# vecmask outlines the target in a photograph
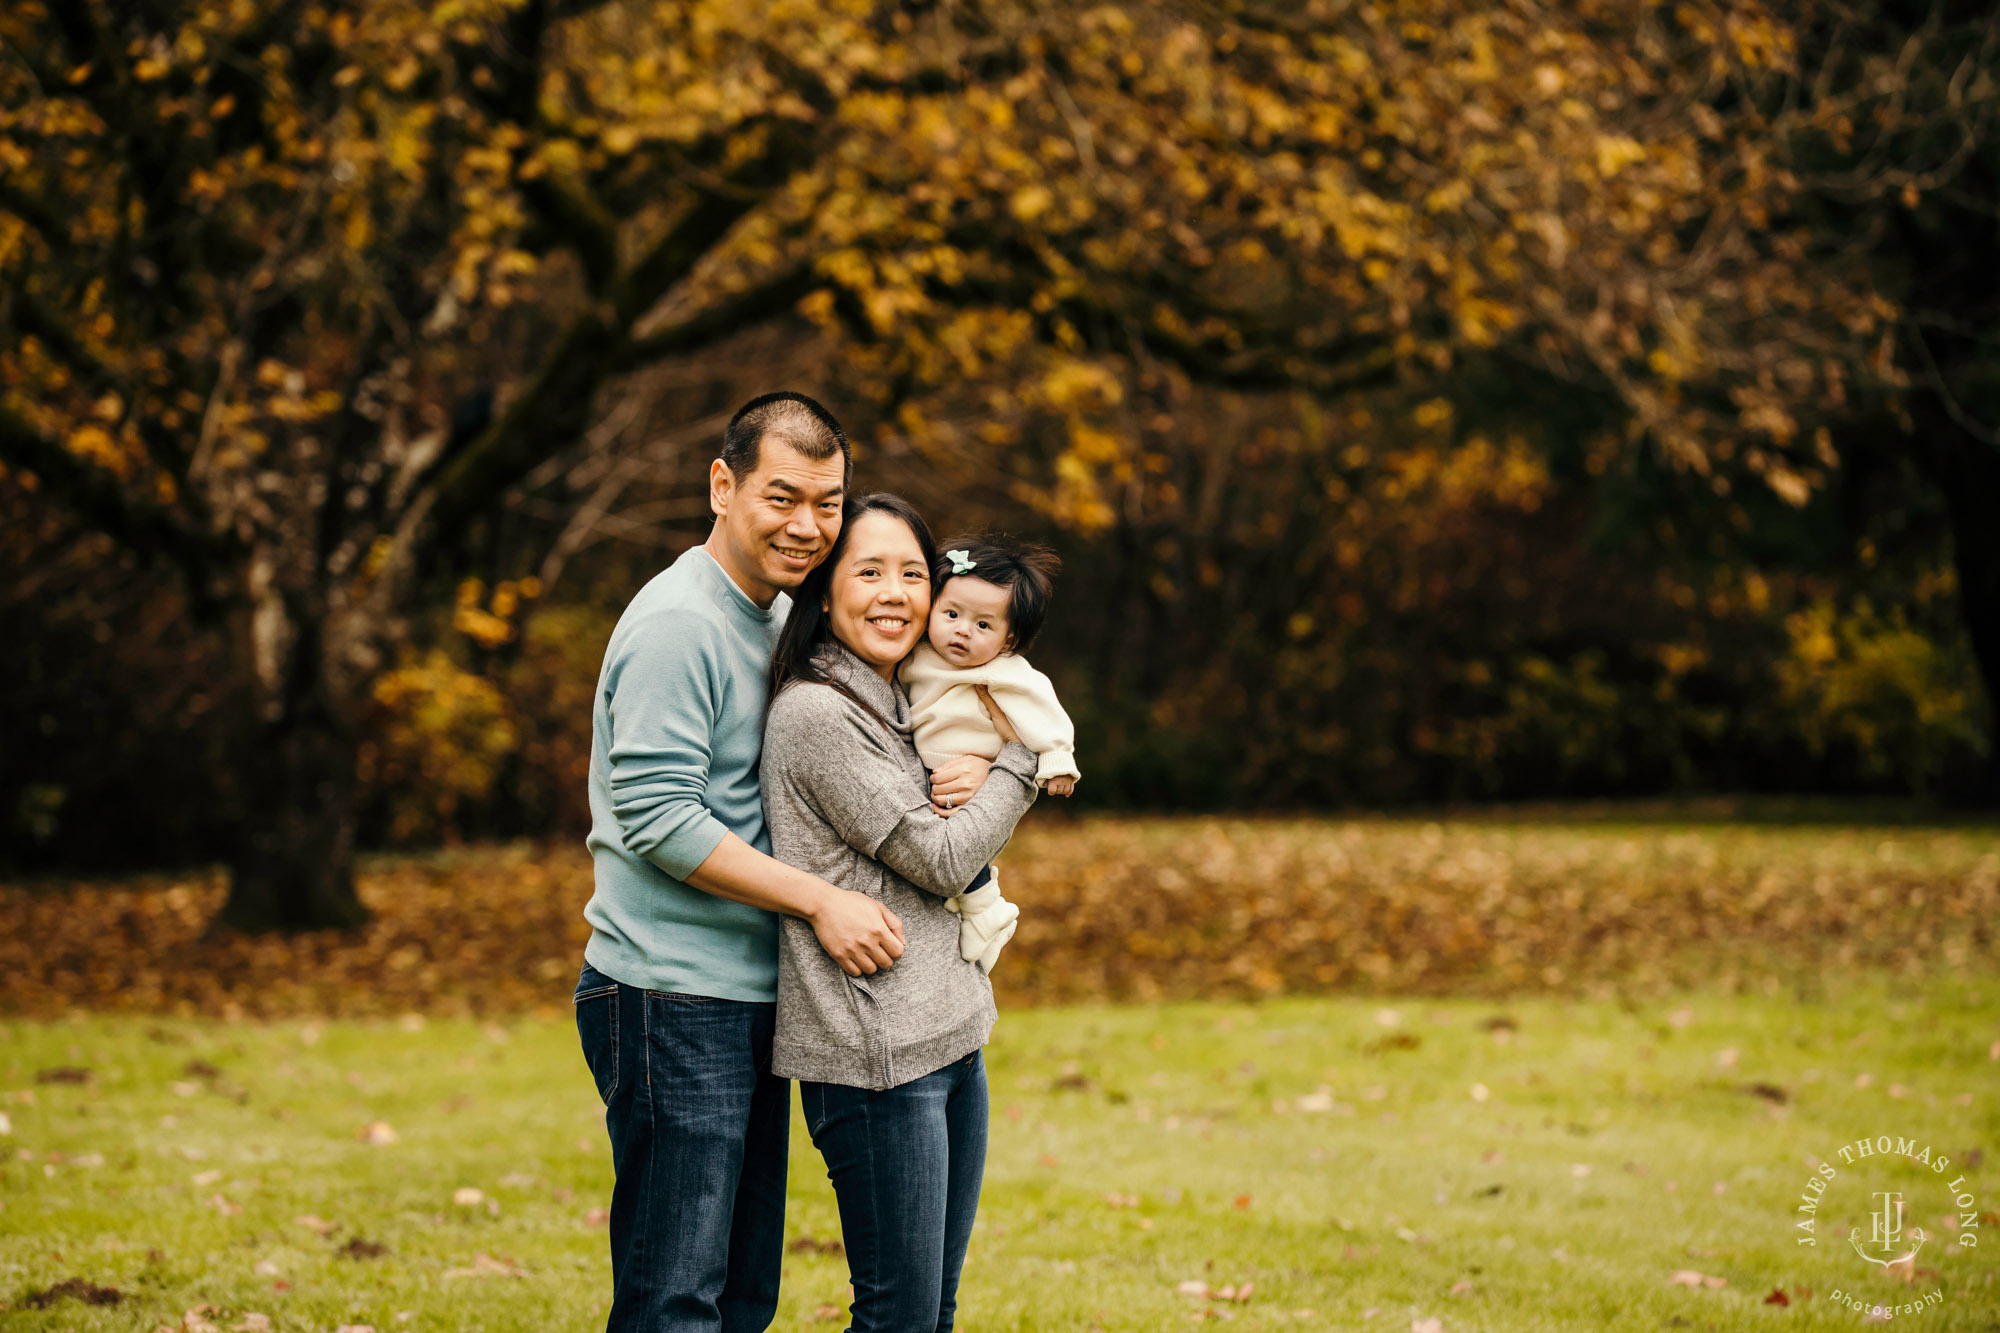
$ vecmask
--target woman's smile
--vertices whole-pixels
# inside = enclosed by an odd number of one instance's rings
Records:
[[[896,517],[873,512],[855,520],[845,538],[845,549],[829,583],[826,606],[834,636],[886,679],[892,678],[897,663],[907,654],[927,621],[931,602],[928,560],[911,529]]]

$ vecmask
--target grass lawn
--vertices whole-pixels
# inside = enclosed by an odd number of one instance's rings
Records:
[[[1896,1302],[1943,1294],[1915,1326],[1967,1330],[2000,1326],[2000,1199],[1977,1162],[2000,1144],[2000,980],[1910,981],[1888,971],[1829,974],[1804,993],[1696,991],[1655,999],[1311,999],[1008,1011],[989,1051],[995,1117],[986,1189],[961,1301],[963,1329],[1155,1330],[1211,1320],[1249,1329],[1822,1329],[1864,1322],[1829,1299],[1835,1288]],[[600,1112],[566,1017],[242,1023],[128,1015],[1,1023],[0,1329],[151,1329],[185,1325],[308,1330],[586,1330],[601,1327],[609,1279],[602,1208],[611,1183]],[[811,1243],[838,1236],[832,1197],[803,1127],[796,1131],[782,1328],[834,1328],[846,1295],[844,1259]],[[1860,1261],[1844,1239],[1887,1187],[1907,1190],[1909,1221],[1931,1235],[1907,1284]],[[1840,1146],[1882,1134],[1905,1136],[1953,1159],[1944,1176],[1898,1160],[1838,1164]],[[1815,1249],[1796,1245],[1793,1206],[1818,1160],[1836,1160]],[[1963,1171],[1986,1245],[1963,1249],[1944,1183]],[[72,1277],[120,1290],[116,1306],[65,1298],[30,1309],[29,1296]]]

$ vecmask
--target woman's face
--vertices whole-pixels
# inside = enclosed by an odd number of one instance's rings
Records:
[[[897,666],[915,645],[927,622],[931,598],[928,564],[913,532],[899,517],[874,511],[859,518],[848,528],[846,544],[831,575],[826,608],[834,636],[886,679],[892,679]]]

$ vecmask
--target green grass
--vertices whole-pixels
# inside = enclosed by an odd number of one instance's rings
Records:
[[[2000,1322],[2000,1224],[1987,1223],[1984,1248],[1950,1252],[1938,1233],[1919,1262],[1938,1271],[1907,1287],[1868,1270],[1839,1239],[1871,1206],[1856,1194],[1817,1250],[1795,1245],[1791,1209],[1813,1158],[1878,1132],[1914,1136],[1961,1162],[1995,1146],[2000,987],[1947,983],[1923,992],[1883,977],[1826,979],[1827,998],[1701,994],[1656,1003],[1313,1000],[1010,1012],[989,1049],[994,1112],[986,1191],[963,1290],[963,1329],[1161,1329],[1214,1315],[1247,1329],[1404,1328],[1435,1316],[1446,1330],[1846,1327],[1860,1318],[1825,1299],[1837,1287],[1879,1298],[1939,1289],[1943,1305],[1911,1319],[1930,1329],[1988,1329]],[[237,1024],[99,1017],[0,1026],[0,1103],[12,1121],[0,1177],[0,1329],[154,1329],[205,1303],[224,1329],[259,1311],[279,1329],[584,1330],[600,1327],[609,1289],[605,1231],[587,1215],[606,1203],[611,1179],[600,1113],[567,1021]],[[844,1259],[789,1253],[779,1327],[829,1327],[813,1311],[846,1300]],[[800,1127],[795,1133],[790,1235],[832,1238],[839,1230],[822,1166]],[[123,1290],[122,1305],[22,1308],[25,1295],[74,1276]],[[1904,1166],[1914,1224],[1935,1228],[1945,1208],[1941,1180]],[[1249,1301],[1203,1300],[1176,1292],[1181,1282],[1254,1286]],[[40,1071],[88,1067],[89,1083],[36,1083]],[[1965,1185],[1989,1214],[2000,1202],[1975,1168]],[[1680,1268],[1727,1279],[1721,1288],[1671,1285]],[[394,1127],[394,1143],[371,1146],[356,1133],[378,1119]],[[1784,1308],[1762,1303],[1774,1287],[1815,1293]],[[357,1236],[387,1249],[368,1259],[342,1253]],[[335,1224],[327,1236],[295,1221],[304,1214]],[[478,1189],[490,1202],[455,1204],[459,1189]]]

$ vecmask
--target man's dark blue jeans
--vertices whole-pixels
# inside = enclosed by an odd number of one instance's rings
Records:
[[[869,1091],[837,1084],[800,1082],[801,1100],[807,1126],[825,1160],[836,1195],[853,1288],[851,1333],[946,1333],[953,1328],[959,1278],[977,1208],[987,1141],[987,1090],[982,1055],[977,1051],[931,1074],[885,1091]]]
[[[585,1057],[604,1103],[616,1174],[610,1217],[614,1295],[607,1333],[760,1333],[774,1318],[782,1266],[789,1130],[789,1082],[770,1074],[775,1005],[649,991],[627,986],[584,965],[575,996],[577,1024]]]

